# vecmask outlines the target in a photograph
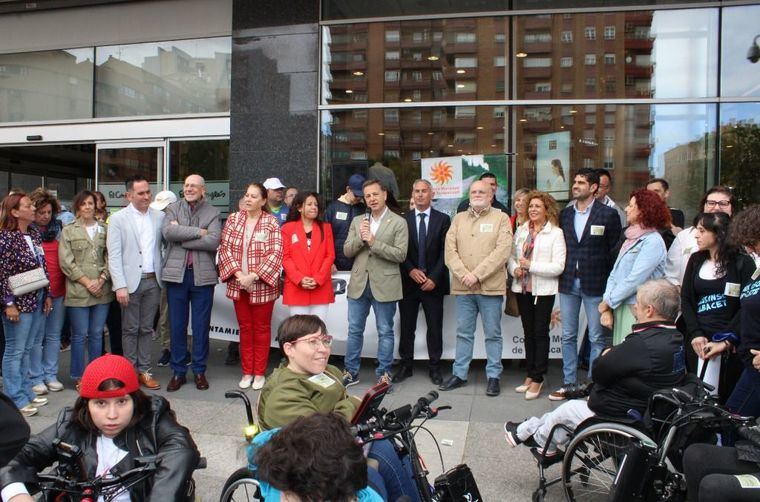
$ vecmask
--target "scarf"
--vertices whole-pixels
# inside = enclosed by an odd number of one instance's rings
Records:
[[[31,224],[40,232],[42,241],[45,242],[51,242],[58,239],[59,236],[62,229],[62,225],[61,221],[53,217],[46,227],[40,226],[35,223]]]
[[[622,254],[636,242],[640,238],[645,235],[657,231],[653,228],[645,228],[637,224],[633,224],[626,228],[624,232],[626,239],[621,247],[620,254]]]
[[[539,233],[543,230],[547,223],[546,221],[539,229],[534,232],[534,225],[532,221],[528,225],[528,235],[522,249],[523,258],[530,259],[535,246],[535,241]],[[525,270],[521,278],[521,282],[523,294],[529,292],[530,276],[529,272]]]

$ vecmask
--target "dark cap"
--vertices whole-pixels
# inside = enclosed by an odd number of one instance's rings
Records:
[[[351,190],[355,196],[359,197],[363,197],[363,184],[365,181],[365,177],[360,174],[353,174],[349,179],[347,185]]]

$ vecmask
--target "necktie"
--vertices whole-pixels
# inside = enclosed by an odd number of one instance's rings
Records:
[[[419,213],[420,221],[418,231],[418,265],[421,270],[426,271],[425,254],[426,233],[425,213]]]

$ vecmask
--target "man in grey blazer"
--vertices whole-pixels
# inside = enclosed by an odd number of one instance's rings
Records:
[[[164,213],[149,207],[151,200],[151,190],[148,180],[139,174],[126,179],[126,197],[129,202],[128,206],[111,216],[107,234],[108,261],[113,288],[122,310],[122,340],[124,356],[135,366],[141,384],[150,389],[159,389],[161,384],[150,375],[151,336],[153,323],[160,301],[160,287],[162,227]]]
[[[367,317],[371,306],[375,315],[378,335],[378,359],[380,364],[376,370],[377,380],[389,382],[395,340],[393,324],[396,308],[396,302],[402,298],[402,283],[399,265],[406,257],[408,242],[408,232],[405,220],[391,211],[386,205],[387,191],[376,178],[362,184],[367,214],[353,218],[344,247],[345,256],[354,260],[347,292],[348,302],[348,335],[346,353],[344,361],[344,385],[349,386],[358,383],[364,332]]]

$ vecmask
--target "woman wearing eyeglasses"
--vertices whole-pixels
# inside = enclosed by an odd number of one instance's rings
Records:
[[[285,426],[302,416],[318,412],[335,412],[350,420],[361,401],[357,397],[349,395],[342,382],[342,373],[337,367],[327,364],[331,351],[332,337],[328,335],[324,322],[316,315],[294,315],[285,320],[278,329],[277,340],[287,360],[268,377],[261,393],[258,406],[258,423],[263,431]],[[375,460],[389,496],[389,500],[396,500],[405,495],[409,496],[411,501],[418,501],[418,495],[407,457],[401,461],[390,440],[373,441],[368,457]]]
[[[674,285],[681,286],[689,259],[699,248],[696,239],[697,232],[696,225],[686,228],[678,233],[668,251],[665,267],[665,277]],[[736,199],[729,189],[723,186],[714,186],[708,190],[702,198],[700,206],[702,212],[707,213],[723,212],[731,217],[736,207]]]

